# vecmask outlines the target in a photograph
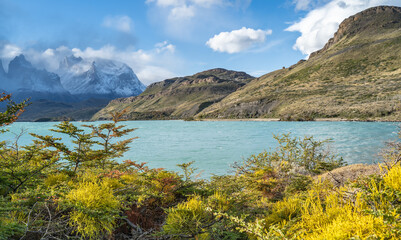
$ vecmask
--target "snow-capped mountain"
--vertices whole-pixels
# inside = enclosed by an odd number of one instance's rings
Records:
[[[26,59],[24,55],[19,55],[12,60],[8,66],[8,71],[5,71],[0,58],[0,92],[12,93],[12,97],[14,101],[19,102],[29,98],[32,104],[26,107],[26,111],[21,115],[20,119],[26,121],[31,121],[47,119],[52,120],[75,119],[75,120],[90,119],[92,115],[108,104],[108,100],[116,98],[138,95],[146,88],[138,79],[132,69],[125,64],[109,60],[99,59],[86,60],[72,56],[64,59],[60,64],[57,74],[36,68]],[[0,104],[0,111],[3,111],[5,104]]]
[[[77,96],[83,99],[87,99],[93,97],[107,98],[111,99],[121,97],[133,96],[138,95],[144,91],[146,87],[137,77],[131,68],[125,64],[119,62],[97,58],[95,59],[83,59],[79,57],[69,56],[60,62],[60,66],[57,72],[60,76],[62,85],[72,94]]]
[[[63,87],[57,74],[35,68],[30,62],[26,60],[25,56],[21,54],[13,59],[9,64],[8,73],[5,72],[2,65],[0,65],[0,89],[3,89],[8,92],[13,93],[14,99],[22,99],[31,98],[31,100],[44,99],[62,101],[72,101],[73,98],[69,92]]]

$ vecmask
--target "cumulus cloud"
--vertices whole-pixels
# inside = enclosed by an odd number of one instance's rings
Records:
[[[286,31],[296,32],[300,32],[301,36],[297,39],[293,48],[300,51],[304,54],[308,55],[317,50],[321,49],[325,44],[334,34],[337,30],[340,23],[346,18],[370,7],[382,5],[394,5],[401,6],[401,2],[397,0],[332,0],[331,1],[322,6],[312,10],[303,18],[286,29]],[[305,4],[308,0],[305,0]]]
[[[132,23],[133,25],[131,18],[127,16],[106,16],[104,20],[102,25],[105,27],[114,29],[118,31],[126,33],[130,33],[132,28]]]
[[[177,65],[182,65],[181,60],[174,55],[175,49],[174,45],[166,41],[155,44],[154,48],[149,50],[119,49],[112,45],[106,45],[97,49],[89,47],[84,49],[76,48],[70,48],[63,46],[53,49],[51,48],[43,50],[29,49],[22,49],[17,46],[8,44],[0,48],[0,51],[2,58],[9,61],[16,56],[23,53],[27,58],[35,67],[48,69],[48,71],[57,72],[60,62],[64,57],[73,55],[77,57],[81,57],[85,59],[91,59],[100,58],[113,60],[125,63],[131,67],[143,83],[147,85],[153,82],[159,81],[176,76],[178,76],[169,69],[175,69]]]
[[[215,51],[222,52],[226,52],[231,54],[240,52],[246,50],[250,48],[256,44],[265,42],[266,36],[272,34],[272,30],[262,30],[260,29],[256,30],[249,28],[243,28],[229,32],[222,32],[209,39],[206,44]]]

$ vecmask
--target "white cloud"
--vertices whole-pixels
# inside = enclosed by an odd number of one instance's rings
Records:
[[[22,53],[22,49],[15,45],[11,44],[5,44],[1,50],[0,53],[1,53],[0,58],[6,59],[7,60],[15,57],[21,54]]]
[[[131,18],[127,16],[106,16],[104,20],[102,25],[105,27],[110,28],[126,33],[130,33],[132,29],[132,23],[133,25]]]
[[[293,2],[296,6],[296,10],[307,10],[309,7],[312,1],[313,0],[294,0]]]
[[[175,56],[175,46],[166,41],[155,44],[154,48],[149,50],[123,49],[124,50],[119,49],[112,45],[106,45],[98,49],[88,47],[84,49],[74,48],[71,49],[65,46],[61,46],[52,50],[51,48],[41,51],[33,49],[22,49],[15,45],[9,44],[0,49],[1,57],[8,62],[21,53],[25,55],[28,60],[35,66],[39,68],[44,68],[52,72],[57,72],[60,62],[64,57],[72,55],[88,59],[100,58],[113,60],[125,63],[131,67],[143,83],[147,85],[154,82],[177,76],[171,69],[177,69],[177,66],[182,66],[183,64],[180,59]]]
[[[370,7],[382,5],[394,5],[401,6],[401,2],[398,0],[331,0],[330,2],[309,12],[306,16],[286,29],[285,31],[300,32],[301,36],[297,39],[293,48],[300,51],[304,54],[308,55],[322,48],[325,44],[334,34],[337,30],[340,23],[346,18]]]
[[[175,7],[171,9],[171,11],[168,17],[170,21],[171,20],[183,20],[190,19],[195,16],[195,7],[191,5],[189,6],[185,5]]]
[[[145,2],[149,4],[151,3],[155,3],[157,7],[162,8],[167,8],[168,14],[168,20],[172,21],[176,21],[187,20],[192,18],[196,15],[200,8],[210,8],[213,6],[222,4],[222,0],[148,0]]]
[[[199,6],[206,7],[210,7],[214,5],[221,5],[225,3],[223,0],[191,0],[192,3]]]
[[[186,0],[147,0],[146,3],[151,3],[155,2],[157,6],[163,7],[178,6],[182,4],[185,4]]]
[[[293,0],[292,2],[295,7],[296,10],[301,10],[303,11],[310,10],[317,7],[322,6],[327,3],[333,0]]]
[[[161,7],[179,7],[183,5],[187,5],[203,7],[210,7],[214,5],[222,5],[225,0],[147,0],[146,2],[147,4],[154,3],[158,6]]]
[[[154,24],[162,26],[166,32],[171,37],[187,40],[193,38],[206,31],[219,26],[233,25],[233,22],[236,16],[233,16],[229,19],[227,18],[228,10],[236,9],[237,10],[246,8],[250,4],[251,0],[145,0],[149,7],[149,14],[150,19]]]
[[[155,49],[157,53],[160,53],[166,51],[173,53],[175,52],[175,46],[171,44],[170,44],[166,41],[163,42],[155,44]]]
[[[272,34],[272,30],[266,30],[268,31],[258,29],[258,30],[243,27],[243,28],[229,32],[222,32],[209,39],[206,44],[215,51],[231,53],[237,53],[248,49],[256,44],[265,42],[266,36]]]
[[[165,68],[156,66],[148,66],[137,73],[138,77],[144,84],[148,85],[153,82],[159,81],[175,77],[177,77],[177,75],[169,70]]]

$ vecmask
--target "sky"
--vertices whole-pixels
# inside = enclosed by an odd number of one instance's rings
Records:
[[[381,5],[401,6],[401,0],[218,0],[48,0],[0,0],[0,58],[6,70],[8,62],[21,53],[37,67],[56,72],[60,62],[64,57],[72,55],[90,59],[101,58],[123,62],[129,65],[145,85],[172,77],[185,76],[213,68],[223,68],[245,72],[257,77],[283,67],[288,67],[303,59],[307,59],[310,53],[320,49],[333,36],[339,25],[345,18],[370,7]]]

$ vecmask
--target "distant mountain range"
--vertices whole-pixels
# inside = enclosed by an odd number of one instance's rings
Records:
[[[70,56],[65,58],[60,64],[60,68],[57,72],[60,76],[63,87],[73,95],[79,97],[80,99],[99,98],[105,98],[112,99],[120,97],[135,96],[143,92],[147,88],[144,84],[140,82],[136,75],[128,65],[114,61],[102,59],[89,60],[85,60],[79,57]]]
[[[310,55],[308,60],[302,60],[293,66],[275,71],[254,79],[247,74],[219,69],[207,71],[187,77],[171,79],[150,85],[143,93],[136,97],[122,98],[111,101],[106,107],[93,116],[93,120],[108,119],[108,113],[117,110],[128,109],[126,118],[131,119],[222,118],[278,118],[282,120],[313,120],[317,118],[339,118],[343,119],[401,121],[401,7],[379,6],[361,12],[344,20],[335,34],[322,49]],[[240,73],[241,79],[237,78]]]
[[[139,80],[130,67],[125,64],[114,61],[102,59],[84,59],[72,56],[67,57],[60,63],[60,67],[56,73],[49,72],[44,69],[41,70],[36,68],[26,59],[24,55],[20,55],[11,60],[8,66],[8,72],[5,71],[0,60],[0,90],[13,94],[14,101],[19,101],[29,98],[32,104],[28,106],[26,111],[21,115],[20,120],[25,120],[30,121],[40,119],[48,119],[52,120],[63,119],[75,119],[74,116],[80,119],[88,119],[98,110],[106,105],[109,100],[120,97],[125,97],[137,95],[144,91],[146,87]],[[97,99],[97,101],[92,101],[89,99]],[[77,115],[77,111],[82,113]],[[87,111],[87,114],[81,114]]]

